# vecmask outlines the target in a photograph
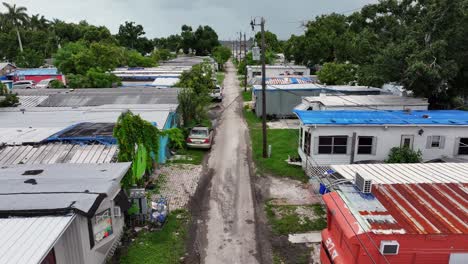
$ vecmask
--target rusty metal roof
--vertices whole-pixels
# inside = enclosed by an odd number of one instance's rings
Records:
[[[415,184],[378,184],[373,187],[372,194],[362,194],[355,187],[351,185],[340,186],[338,193],[356,219],[366,231],[372,232],[376,234],[432,234],[436,235],[457,234],[468,234],[468,183],[417,183]]]
[[[384,205],[389,213],[397,220],[397,224],[411,234],[468,234],[468,184],[458,184],[454,183],[442,184],[429,184],[403,184],[379,185],[375,190],[374,194]],[[381,224],[385,228],[386,224]]]

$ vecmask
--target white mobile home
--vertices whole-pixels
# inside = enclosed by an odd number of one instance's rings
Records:
[[[437,159],[445,157],[452,158],[468,159],[468,111],[446,110],[444,111],[295,111],[301,122],[300,132],[299,151],[304,166],[323,166],[337,164],[350,164],[359,162],[380,161],[387,159],[391,148],[405,146],[422,152],[422,157],[424,161]]]
[[[428,103],[427,99],[395,96],[389,95],[346,95],[342,96],[321,94],[320,96],[316,96],[304,97],[301,104],[296,107],[296,110],[318,111],[331,110],[407,110],[428,110]]]
[[[304,66],[294,65],[266,65],[266,75],[265,73],[266,78],[272,77],[287,76],[291,75],[296,76],[310,76],[310,69]],[[261,65],[251,65],[247,67],[247,77],[248,81],[249,81],[257,76],[262,76],[262,69]]]
[[[130,205],[126,196],[120,186],[120,182],[130,167],[130,163],[117,163],[115,164],[60,164],[38,165],[17,165],[3,166],[0,170],[0,192],[2,199],[0,206],[0,263],[12,263],[35,264],[41,263],[62,264],[79,264],[83,263],[96,264],[104,263],[117,245],[123,232],[124,222],[123,212],[127,210]]]

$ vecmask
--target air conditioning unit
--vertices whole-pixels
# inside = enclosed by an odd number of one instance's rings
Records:
[[[366,175],[361,172],[356,172],[355,180],[355,184],[359,190],[363,193],[367,194],[371,193],[372,187],[372,180],[370,180],[368,176],[367,178]]]
[[[391,241],[381,241],[380,248],[380,250],[381,254],[386,255],[397,255],[399,251],[399,245],[398,241],[393,240]]]
[[[114,212],[114,217],[121,217],[122,215],[121,208],[118,206],[116,206],[113,208]]]

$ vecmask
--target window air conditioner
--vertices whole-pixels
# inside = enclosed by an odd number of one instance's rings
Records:
[[[114,217],[120,217],[122,216],[121,209],[119,206],[116,206],[113,208],[114,212]]]

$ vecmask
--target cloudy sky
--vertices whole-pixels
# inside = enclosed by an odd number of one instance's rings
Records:
[[[126,21],[134,21],[144,26],[147,37],[151,38],[165,36],[180,32],[181,24],[188,24],[195,26],[209,24],[218,32],[220,39],[227,40],[234,38],[236,32],[243,31],[251,32],[249,25],[251,17],[264,16],[267,22],[267,29],[277,34],[281,39],[286,39],[292,34],[301,34],[301,22],[321,14],[335,12],[348,14],[367,4],[377,2],[378,0],[248,0],[117,0],[2,0],[4,1],[27,7],[30,14],[39,13],[45,15],[47,19],[56,18],[70,22],[78,22],[83,19],[94,25],[105,25],[115,34],[118,30],[119,25]]]

